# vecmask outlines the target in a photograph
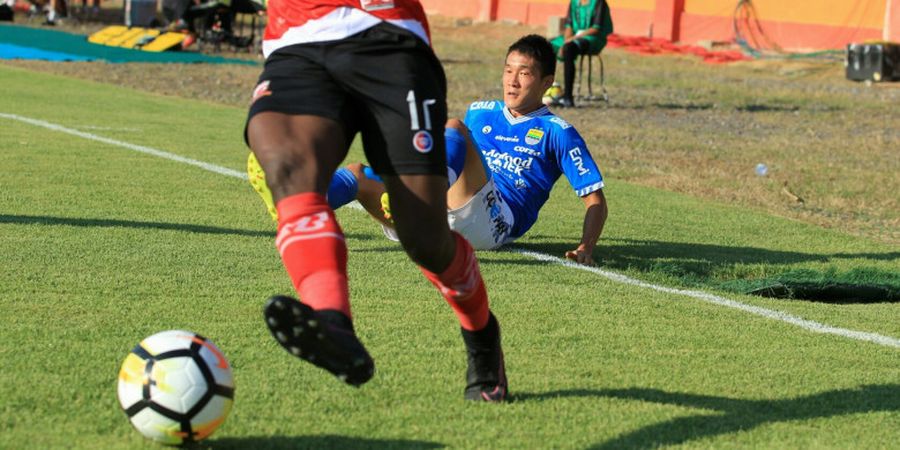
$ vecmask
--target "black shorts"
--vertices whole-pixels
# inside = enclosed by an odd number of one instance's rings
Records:
[[[410,174],[446,174],[446,158],[443,132],[447,116],[445,75],[441,64],[428,45],[412,33],[390,24],[382,23],[345,39],[320,43],[298,44],[279,49],[268,57],[254,94],[247,121],[260,112],[268,111],[300,115],[314,115],[333,119],[343,124],[349,143],[357,132],[361,132],[365,154],[375,173],[387,175]]]

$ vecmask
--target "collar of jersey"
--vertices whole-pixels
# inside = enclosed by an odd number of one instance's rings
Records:
[[[517,117],[513,116],[508,107],[504,105],[503,110],[504,115],[509,123],[512,125],[515,125],[520,123],[525,122],[535,117],[541,116],[550,112],[547,106],[543,106],[536,110],[524,115]]]

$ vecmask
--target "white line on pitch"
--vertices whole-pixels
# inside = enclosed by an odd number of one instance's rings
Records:
[[[246,180],[248,178],[247,174],[220,166],[196,160],[160,150],[113,139],[86,132],[81,131],[44,121],[21,116],[14,114],[0,113],[0,117],[16,120],[40,127],[73,135],[87,139],[125,148],[134,151],[199,167],[205,170],[224,175]]]
[[[809,320],[786,313],[746,304],[702,291],[679,289],[666,287],[645,282],[617,273],[594,267],[581,265],[568,260],[540,253],[512,247],[510,251],[522,254],[537,260],[555,263],[568,267],[593,273],[617,282],[645,288],[667,293],[681,295],[701,300],[710,303],[739,310],[767,318],[786,322],[814,332],[832,334],[858,340],[867,341],[886,346],[900,348],[900,339],[877,334],[840,328]]]
[[[545,254],[512,247],[511,251],[525,255],[537,260],[553,263],[599,275],[613,281],[667,293],[685,296],[721,306],[735,309],[763,317],[788,323],[816,333],[832,334],[856,340],[866,341],[889,347],[900,348],[900,339],[877,334],[841,328],[809,320],[790,314],[751,305],[701,291],[670,288],[642,281],[620,274],[594,267],[585,266],[563,259]],[[246,180],[248,176],[244,173],[216,165],[184,157],[160,150],[108,138],[68,128],[41,120],[33,119],[13,114],[0,113],[0,117],[19,121],[57,131],[151,155],[195,166],[219,174]],[[360,205],[353,203],[354,209],[362,209]]]

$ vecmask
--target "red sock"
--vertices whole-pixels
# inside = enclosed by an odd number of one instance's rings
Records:
[[[316,310],[331,309],[340,311],[350,317],[349,293],[347,275],[347,249],[343,233],[335,218],[334,212],[327,203],[325,196],[315,193],[300,193],[281,199],[276,206],[279,218],[276,245],[287,271],[302,302]]]
[[[487,293],[473,249],[467,240],[457,233],[453,232],[457,245],[454,257],[447,269],[440,274],[435,274],[422,267],[419,268],[425,275],[439,290],[456,314],[463,329],[471,331],[481,330],[487,325],[489,316],[489,309]]]

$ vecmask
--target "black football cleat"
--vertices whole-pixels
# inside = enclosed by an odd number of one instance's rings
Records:
[[[267,302],[264,308],[264,314],[267,326],[278,343],[290,353],[330,372],[343,381],[353,386],[359,386],[371,379],[374,374],[374,362],[354,332],[351,320],[342,313],[334,310],[316,311],[304,304],[292,298],[284,296],[273,296]]]
[[[508,393],[508,386],[501,343],[499,323],[491,312],[487,326],[483,330],[473,331],[462,329],[462,336],[467,348],[468,364],[466,377],[467,383],[465,391],[465,399],[474,401],[495,402],[501,402],[506,400]]]

